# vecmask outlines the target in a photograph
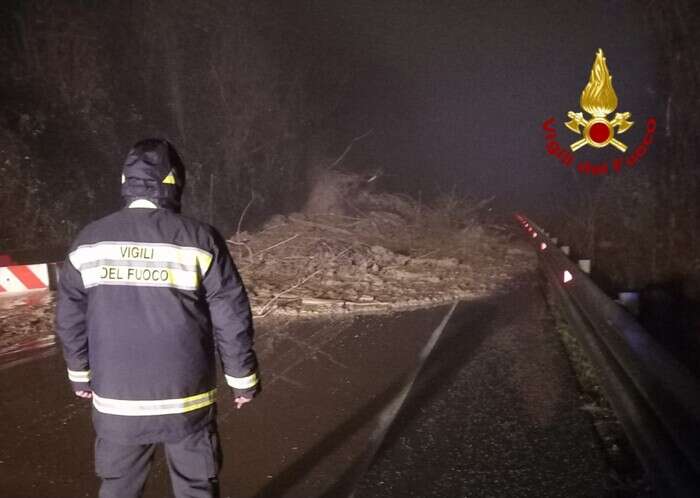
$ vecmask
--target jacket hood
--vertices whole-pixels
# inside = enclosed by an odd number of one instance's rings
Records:
[[[185,183],[185,171],[184,166],[174,147],[167,140],[159,139],[146,139],[135,144],[128,154],[123,166],[121,194],[127,205],[138,199],[146,199],[161,207],[171,209],[179,213],[182,193]]]

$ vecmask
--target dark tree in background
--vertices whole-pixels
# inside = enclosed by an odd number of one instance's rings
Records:
[[[512,211],[523,209],[566,239],[581,257],[593,257],[595,277],[610,291],[676,281],[686,296],[700,301],[700,222],[697,130],[700,69],[699,13],[692,0],[668,2],[583,2],[586,8],[561,2],[514,4],[506,13],[497,2],[434,3],[391,0],[344,2],[281,2],[269,0],[126,0],[7,0],[0,3],[0,214],[0,250],[10,251],[35,246],[63,246],[84,223],[119,207],[119,166],[130,144],[149,135],[168,138],[177,146],[189,168],[186,210],[230,234],[248,203],[244,228],[253,227],[267,215],[299,210],[312,190],[315,172],[338,157],[353,138],[375,129],[342,168],[381,170],[383,183],[426,200],[440,191],[480,199],[496,196],[495,205]],[[638,168],[604,178],[586,178],[554,165],[542,150],[541,131],[533,123],[568,101],[581,81],[573,72],[585,70],[593,50],[587,45],[600,42],[616,50],[615,68],[637,67],[624,75],[626,103],[651,87],[637,102],[662,103],[653,151]],[[649,81],[632,59],[636,55],[658,66],[658,84]],[[632,105],[637,123],[629,134],[641,131],[646,115]],[[572,35],[566,48],[551,44],[557,33]],[[652,47],[641,42],[653,27]]]
[[[327,56],[329,47],[318,44],[272,3],[256,1],[90,1],[18,0],[2,4],[2,110],[0,114],[0,148],[3,180],[0,195],[2,218],[0,246],[7,251],[37,244],[62,245],[87,221],[119,207],[119,166],[130,144],[146,136],[166,137],[174,143],[189,166],[186,210],[228,232],[234,228],[245,206],[253,199],[246,221],[257,220],[274,210],[282,212],[297,209],[306,198],[308,166],[323,159],[324,144],[334,141],[328,123],[348,72],[332,66],[335,59]]]
[[[573,245],[578,257],[593,258],[595,279],[611,292],[627,289],[634,290],[660,287],[689,304],[700,301],[700,168],[698,162],[698,131],[700,124],[700,58],[700,14],[694,2],[686,0],[645,3],[646,21],[652,26],[656,40],[659,97],[664,104],[662,114],[656,116],[658,125],[651,150],[655,157],[623,175],[610,175],[603,179],[579,180],[571,204],[556,212],[549,213],[550,220],[567,242]]]
[[[660,78],[667,93],[664,121],[666,125],[662,131],[665,135],[667,146],[664,151],[664,167],[658,171],[654,182],[657,188],[656,201],[659,207],[654,228],[658,266],[657,275],[681,276],[693,273],[697,284],[696,299],[700,300],[700,161],[698,135],[700,128],[700,15],[696,2],[681,0],[673,2],[659,2],[651,19],[657,30],[662,63]]]

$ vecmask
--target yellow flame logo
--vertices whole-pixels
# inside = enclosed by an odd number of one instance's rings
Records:
[[[581,107],[593,117],[589,120],[585,119],[582,112],[577,113],[569,111],[567,115],[570,120],[564,124],[572,131],[584,137],[569,146],[573,152],[586,145],[599,148],[612,145],[622,152],[626,152],[627,146],[615,138],[615,132],[621,134],[628,130],[634,123],[628,120],[631,116],[630,112],[616,113],[612,122],[605,117],[617,108],[618,100],[612,85],[612,77],[609,72],[602,49],[598,49],[588,83],[582,92],[580,100]]]
[[[612,76],[610,75],[602,49],[599,49],[596,56],[591,72],[589,82],[581,93],[580,104],[583,109],[595,117],[605,117],[616,109],[618,103],[617,96],[612,85]]]

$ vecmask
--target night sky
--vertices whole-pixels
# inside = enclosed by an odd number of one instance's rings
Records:
[[[336,115],[350,138],[373,128],[375,133],[357,146],[354,158],[368,168],[382,168],[393,186],[447,192],[454,184],[460,192],[481,197],[496,195],[502,207],[513,209],[545,209],[555,196],[566,195],[584,181],[600,182],[601,178],[581,178],[546,154],[542,123],[550,116],[557,118],[558,141],[567,146],[579,138],[563,126],[567,111],[580,111],[579,96],[587,82],[597,48],[604,50],[619,103],[617,112],[631,111],[635,125],[619,138],[632,148],[642,140],[646,117],[656,116],[662,129],[663,105],[658,94],[655,42],[641,5],[635,1],[515,2],[418,2],[365,0],[356,2],[316,2],[315,7],[304,12],[319,41],[333,50],[340,48],[360,62],[347,68],[352,83]],[[577,159],[600,161],[617,155],[612,147],[590,151],[588,146],[576,154]],[[655,167],[653,156],[647,156],[641,165],[646,168]],[[636,174],[631,169],[621,174]]]
[[[639,0],[549,2],[372,0],[330,0],[230,2],[219,0],[195,5],[188,1],[154,2],[58,2],[53,10],[40,2],[18,0],[1,6],[5,32],[0,38],[0,59],[7,58],[1,83],[6,129],[32,154],[16,151],[17,160],[32,155],[32,168],[14,168],[19,182],[31,178],[38,185],[33,203],[46,207],[45,232],[66,220],[77,226],[119,207],[118,193],[100,167],[83,167],[79,164],[109,164],[117,170],[128,145],[148,135],[171,139],[191,169],[187,203],[193,216],[207,219],[227,232],[254,192],[258,198],[247,219],[254,224],[272,214],[300,210],[321,166],[333,164],[355,137],[368,135],[356,143],[338,169],[377,175],[376,189],[403,192],[430,202],[436,195],[451,193],[483,199],[495,197],[492,207],[507,215],[519,210],[546,224],[569,219],[559,208],[580,217],[579,196],[606,184],[606,177],[588,177],[575,172],[578,161],[608,162],[622,155],[611,146],[596,150],[588,145],[576,153],[576,164],[568,168],[547,153],[543,122],[554,117],[558,142],[565,150],[581,137],[564,127],[568,111],[581,112],[579,101],[598,49],[603,48],[618,100],[617,112],[630,112],[634,127],[619,137],[632,151],[644,138],[646,119],[654,116],[659,124],[650,152],[636,167],[612,176],[645,180],[643,172],[660,172],[654,198],[665,205],[674,188],[670,166],[659,159],[668,136],[667,113],[678,130],[696,128],[686,120],[683,78],[669,79],[661,68],[679,67],[671,54],[693,39],[672,23],[677,12],[668,6],[654,30],[652,5]],[[52,175],[71,183],[57,204],[43,185]],[[27,245],[20,222],[14,224],[11,246]],[[682,134],[672,134],[666,152],[684,148]],[[66,225],[59,235],[67,237],[74,229]],[[681,202],[673,213],[690,212]],[[670,165],[683,169],[685,158]],[[674,95],[673,106],[667,106],[667,95]],[[81,181],[81,187],[73,190],[74,177]]]

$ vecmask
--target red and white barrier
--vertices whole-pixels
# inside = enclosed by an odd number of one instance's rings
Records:
[[[23,292],[40,289],[48,289],[50,286],[49,265],[45,264],[36,264],[34,265],[19,265],[0,267],[0,295],[19,292]]]

